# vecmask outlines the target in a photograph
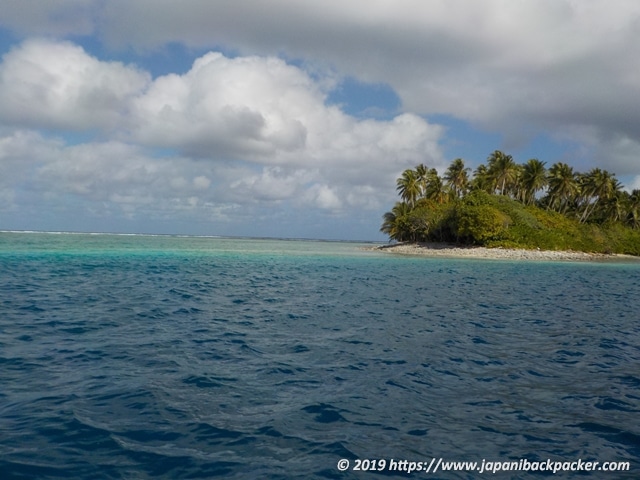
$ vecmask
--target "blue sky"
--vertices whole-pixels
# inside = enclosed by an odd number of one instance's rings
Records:
[[[422,162],[443,172],[454,158],[463,158],[472,170],[497,148],[521,162],[537,157],[549,165],[561,160],[584,172],[596,166],[614,172],[627,189],[640,188],[640,64],[640,3],[628,0],[395,0],[336,2],[273,1],[61,0],[22,2],[0,1],[0,229],[266,236],[361,240],[386,240],[379,232],[381,216],[395,202],[395,179],[404,169]]]

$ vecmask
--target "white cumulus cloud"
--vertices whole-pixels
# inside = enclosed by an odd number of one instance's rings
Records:
[[[149,75],[137,69],[118,62],[104,62],[90,56],[80,47],[70,43],[39,40],[30,40],[12,50],[4,56],[0,65],[0,122],[10,125],[19,125],[23,127],[80,130],[95,128],[115,128],[126,118],[133,96],[140,93],[150,79]]]
[[[254,0],[227,3],[192,1],[180,2],[142,0],[134,1],[114,0],[101,11],[104,36],[113,45],[133,45],[143,50],[177,42],[193,46],[223,45],[236,50],[267,55],[277,53],[307,59],[318,65],[330,65],[341,73],[363,80],[390,85],[400,98],[405,111],[428,115],[443,114],[467,121],[480,128],[504,134],[507,144],[521,146],[541,134],[566,136],[583,127],[591,128],[603,139],[623,135],[640,142],[637,126],[640,116],[635,100],[640,94],[640,2],[631,0],[406,0],[374,2],[367,0],[308,2],[281,0],[267,3]],[[602,161],[637,171],[637,165],[611,151]],[[153,22],[144,22],[151,11]],[[603,144],[594,148],[605,150]]]
[[[45,183],[40,188],[63,189],[88,199],[83,189],[97,187],[80,173],[91,168],[118,195],[111,198],[133,202],[132,184],[118,180],[119,169],[130,174],[132,165],[78,157],[72,146],[86,138],[102,152],[120,145],[134,150],[133,158],[164,171],[172,180],[136,181],[141,198],[161,198],[160,186],[178,196],[151,204],[178,211],[235,212],[265,204],[314,206],[328,212],[380,209],[394,199],[393,183],[400,170],[421,162],[443,170],[449,159],[442,159],[441,144],[475,143],[474,133],[489,132],[508,149],[549,144],[583,170],[596,165],[613,171],[631,184],[640,175],[637,97],[640,93],[640,2],[628,0],[431,0],[297,2],[292,0],[230,2],[149,0],[68,0],[21,2],[0,0],[0,29],[22,42],[5,49],[0,65],[0,136],[15,149],[20,136],[39,135],[42,141],[25,146],[44,160],[57,148],[70,156],[57,185]],[[359,82],[383,85],[400,98],[398,115],[383,120],[356,118],[328,101],[337,82],[349,75]],[[2,196],[14,206],[27,200],[35,163],[26,157],[11,173],[17,155],[0,151]],[[165,65],[151,73],[118,58],[149,60],[175,50],[199,56],[190,67]],[[425,118],[437,119],[471,133],[468,138],[456,139]],[[77,43],[86,40],[91,55]]]
[[[333,214],[355,206],[372,211],[381,208],[381,199],[392,200],[394,192],[388,188],[400,170],[424,161],[436,166],[443,164],[439,143],[444,130],[416,115],[404,113],[389,120],[359,119],[326,102],[333,79],[310,73],[279,58],[254,56],[231,58],[212,51],[195,60],[190,71],[155,77],[135,66],[95,58],[80,47],[69,42],[29,40],[7,52],[0,64],[0,122],[6,126],[0,142],[0,169],[13,169],[0,184],[6,205],[18,203],[17,197],[30,191],[32,202],[63,212],[72,206],[98,216],[122,212],[128,219],[201,215],[202,219],[233,208],[238,218],[268,218],[269,205],[278,204],[300,211],[312,209]],[[81,141],[68,141],[71,131]]]

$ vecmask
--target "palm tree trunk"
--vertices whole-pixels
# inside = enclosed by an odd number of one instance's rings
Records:
[[[588,203],[583,214],[580,220],[580,223],[584,223],[593,212],[594,211],[599,199],[599,196],[591,205],[592,207],[590,212],[589,209],[589,205]],[[588,216],[587,214],[588,211]]]

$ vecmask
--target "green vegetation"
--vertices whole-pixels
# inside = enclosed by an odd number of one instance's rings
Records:
[[[406,169],[397,180],[397,191],[401,200],[388,212],[384,214],[381,229],[391,240],[415,242],[437,241],[496,247],[553,250],[563,250],[640,255],[640,189],[629,193],[623,190],[615,175],[596,167],[587,173],[577,173],[567,164],[557,163],[546,169],[545,163],[533,158],[520,166],[510,156],[496,150],[488,158],[486,163],[479,166],[471,177],[462,159],[455,159],[441,178],[436,170],[420,164],[414,169]]]

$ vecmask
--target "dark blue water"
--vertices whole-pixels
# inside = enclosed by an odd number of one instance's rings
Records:
[[[365,478],[538,478],[546,474],[456,472],[418,473],[338,471],[338,460],[377,459],[495,461],[513,460],[631,462],[628,472],[558,473],[559,478],[640,478],[640,266],[636,264],[547,263],[407,258],[362,251],[352,244],[221,239],[0,233],[0,479]]]

